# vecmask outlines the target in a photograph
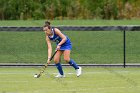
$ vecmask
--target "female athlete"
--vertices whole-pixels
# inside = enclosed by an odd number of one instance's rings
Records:
[[[72,47],[70,39],[65,35],[62,33],[61,32],[59,29],[51,27],[50,24],[50,22],[46,21],[44,26],[43,29],[45,33],[46,37],[46,41],[48,46],[48,58],[47,63],[50,64],[49,58],[50,60],[52,53],[52,48],[51,41],[56,42],[57,46],[56,49],[57,51],[54,57],[54,61],[59,73],[59,74],[54,77],[61,78],[65,77],[60,61],[61,56],[63,53],[64,57],[64,60],[68,63],[75,68],[77,77],[79,77],[81,74],[82,68],[78,66],[75,62],[75,61],[70,58],[70,54]]]

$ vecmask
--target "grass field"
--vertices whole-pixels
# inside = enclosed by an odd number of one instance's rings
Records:
[[[34,74],[39,72],[39,68],[14,68],[0,68],[0,93],[140,93],[140,68],[107,68],[101,67],[103,68],[89,67],[83,67],[83,73],[80,77],[76,77],[75,72],[72,67],[63,67],[66,77],[67,78],[62,78],[58,79],[53,77],[58,73],[55,67],[48,67],[42,77],[38,78],[38,79],[33,77]],[[93,31],[95,32],[90,31],[86,32],[78,31],[80,32],[74,31],[62,32],[69,36],[73,44],[73,49],[71,57],[78,63],[84,64],[91,63],[103,64],[107,63],[111,64],[118,63],[123,63],[123,32],[119,31],[103,31],[105,32],[97,31]],[[47,50],[44,33],[42,32],[10,32],[4,31],[0,33],[0,63],[42,63],[42,64],[46,63],[47,54]],[[78,25],[87,26],[92,25],[90,26],[97,25],[140,25],[140,20],[62,20],[56,20],[51,23],[56,26],[59,25]],[[137,31],[133,32],[126,32],[126,63],[140,63],[140,48],[139,50],[140,45],[139,40],[140,42],[140,32]],[[1,21],[0,26],[41,26],[44,24],[44,20],[32,21],[34,20],[22,21],[12,20],[10,21]],[[53,43],[53,47],[55,46]]]
[[[61,25],[66,25],[81,26],[92,26],[99,25],[97,26],[104,25],[110,26],[115,25],[139,25],[140,23],[140,19],[137,19],[133,20],[51,20],[52,25],[56,26]],[[40,26],[44,25],[44,21],[46,20],[24,20],[26,21],[22,20],[9,20],[5,21],[6,20],[0,22],[0,26]]]
[[[83,74],[79,77],[77,78],[75,75],[75,70],[72,69],[74,68],[68,67],[64,67],[64,71],[66,76],[66,78],[62,78],[58,79],[54,78],[57,72],[56,68],[52,67],[48,67],[42,77],[41,77],[37,79],[33,77],[34,74],[38,72],[39,68],[0,68],[0,93],[139,93],[140,91],[140,69],[138,68],[99,68],[87,67],[83,67]]]
[[[99,64],[112,63],[123,63],[123,32],[113,32],[115,31],[109,32],[110,31],[102,32],[81,32],[72,31],[68,32],[63,32],[69,36],[72,42],[73,46],[72,54],[71,57],[78,63],[95,63]],[[46,61],[47,55],[47,50],[44,33],[42,32],[0,32],[0,62],[3,63],[43,63]],[[127,43],[126,47],[126,62],[129,63],[139,63],[140,61],[140,55],[139,57],[140,52],[139,48],[140,46],[140,42],[139,44],[140,36],[139,38],[140,33],[138,32],[127,32],[126,39]],[[55,43],[53,46],[55,47]]]
[[[123,32],[119,31],[87,31],[89,32],[83,31],[85,32],[79,31],[63,31],[71,40],[73,45],[73,49],[71,57],[78,63],[90,63],[95,64],[93,63],[102,64],[109,63],[107,64],[114,63],[123,63]],[[3,31],[5,32],[0,32],[0,63],[42,63],[46,62],[47,54],[47,50],[44,33],[42,32],[11,32]],[[52,21],[53,26],[54,25],[87,25],[85,26],[92,25],[139,25],[140,21],[138,20],[56,20]],[[139,51],[140,43],[139,44],[140,36],[140,32],[136,31],[134,32],[127,32],[126,35],[126,62],[129,63],[140,63],[140,49]],[[44,24],[44,20],[31,20],[25,21],[21,20],[17,21],[17,20],[9,21],[2,21],[0,22],[0,26],[41,26]]]

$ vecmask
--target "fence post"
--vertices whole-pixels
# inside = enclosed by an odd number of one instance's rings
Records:
[[[123,32],[123,55],[124,61],[123,59],[124,62],[123,63],[124,69],[126,66],[126,27],[124,27]]]

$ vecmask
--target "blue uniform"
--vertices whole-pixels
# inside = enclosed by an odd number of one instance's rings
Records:
[[[53,30],[51,30],[53,34],[52,36],[48,36],[51,41],[56,42],[57,45],[61,42],[62,38],[56,34],[54,28],[51,29]],[[60,50],[71,50],[72,49],[72,45],[70,39],[66,36],[67,39],[66,42],[61,45]]]

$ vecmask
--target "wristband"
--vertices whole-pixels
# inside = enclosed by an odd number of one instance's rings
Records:
[[[62,45],[57,45],[60,46]]]

